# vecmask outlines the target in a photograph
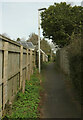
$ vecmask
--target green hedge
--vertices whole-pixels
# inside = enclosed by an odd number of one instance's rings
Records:
[[[76,56],[72,55],[74,56],[69,57],[69,61],[70,71],[70,77],[72,81],[73,82],[76,89],[77,89],[80,95],[81,92],[81,73],[82,75],[81,71],[82,73],[81,68],[81,56],[79,55],[74,55]]]
[[[69,47],[68,52],[69,63],[70,71],[70,79],[72,82],[74,86],[77,91],[81,101],[82,104],[83,102],[82,103],[83,94],[82,79],[82,64],[83,60],[82,62],[83,57],[82,52],[81,46],[82,48],[81,40],[82,40],[80,35],[76,35],[78,36],[74,35],[72,39],[72,41]]]

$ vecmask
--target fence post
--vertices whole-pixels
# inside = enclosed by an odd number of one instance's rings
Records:
[[[33,64],[34,68],[36,68],[36,63],[35,65],[36,58],[36,54],[34,50],[33,60],[34,62],[34,66]]]
[[[23,79],[22,91],[24,94],[25,90],[25,79]]]
[[[4,59],[3,63],[4,61],[3,65],[4,63],[3,72],[3,92],[2,90],[3,94],[2,92],[3,96],[3,111],[7,102],[7,87],[8,73],[8,42],[4,42]]]
[[[28,80],[30,80],[30,48],[28,51]]]
[[[2,116],[2,51],[0,51],[0,119]],[[2,45],[2,40],[1,43]],[[1,49],[2,49],[2,48],[1,47]]]
[[[20,90],[22,87],[22,72],[23,60],[23,46],[21,46],[20,51]]]
[[[44,61],[44,53],[43,55],[43,63]]]
[[[32,65],[32,50],[30,50],[30,76],[33,72]]]
[[[27,63],[26,72],[26,81],[28,78],[28,61],[29,63],[28,58],[28,48],[27,51],[27,61],[26,65]]]

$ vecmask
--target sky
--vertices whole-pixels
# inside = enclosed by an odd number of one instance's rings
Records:
[[[6,33],[11,39],[16,40],[19,36],[19,38],[23,38],[28,39],[30,34],[33,33],[39,34],[38,33],[38,9],[40,8],[44,8],[42,7],[48,8],[49,6],[54,4],[54,2],[62,2],[66,1],[67,2],[73,2],[74,5],[81,5],[81,1],[83,0],[38,0],[40,1],[36,0],[15,0],[17,1],[13,0],[0,0],[0,34]],[[41,32],[41,37],[43,37],[42,33],[42,29]]]

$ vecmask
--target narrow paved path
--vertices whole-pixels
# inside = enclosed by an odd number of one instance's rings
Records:
[[[42,109],[43,113],[41,114],[43,114],[42,118],[80,118],[81,116],[81,107],[79,103],[73,98],[72,99],[73,93],[73,92],[71,93],[70,91],[72,90],[68,90],[68,88],[66,87],[68,87],[65,82],[65,75],[64,77],[63,73],[60,72],[55,69],[55,64],[53,63],[50,64],[46,66],[48,67],[46,67],[44,72],[46,80],[44,84],[44,86],[46,93],[46,99]]]

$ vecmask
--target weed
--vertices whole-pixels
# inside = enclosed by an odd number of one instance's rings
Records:
[[[6,116],[8,119],[13,118],[13,119],[18,118],[18,119],[23,118],[38,118],[40,116],[38,112],[38,107],[40,100],[40,90],[42,90],[40,83],[40,80],[38,74],[36,69],[31,77],[30,81],[26,81],[25,87],[25,91],[24,95],[20,90],[17,94],[16,99],[14,103],[13,102],[12,113],[13,114],[9,115],[7,114]]]

